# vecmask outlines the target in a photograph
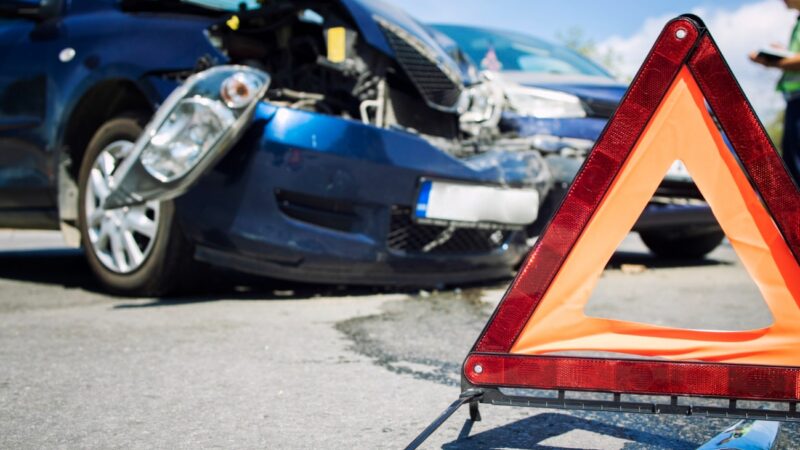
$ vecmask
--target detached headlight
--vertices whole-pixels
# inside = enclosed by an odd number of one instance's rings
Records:
[[[546,89],[506,85],[506,95],[511,109],[520,114],[540,118],[577,118],[586,117],[586,113],[579,98],[573,95],[562,92]]]
[[[264,97],[270,81],[269,75],[259,70],[245,66],[218,66],[194,75],[168,97],[147,126],[142,136],[138,139],[132,152],[120,165],[112,177],[111,184],[111,193],[106,200],[106,209],[157,199],[161,200],[176,197],[186,190],[237,141],[250,122],[258,102]]]
[[[153,177],[163,182],[170,182],[182,177],[198,163],[199,159],[209,151],[235,122],[234,113],[219,102],[200,97],[180,100],[170,115],[152,137],[148,146],[142,151],[141,160],[144,167]]]
[[[269,79],[264,73],[261,77],[254,69],[220,67],[219,73],[211,73],[214,69],[198,74],[204,76],[198,80],[189,79],[183,88],[188,88],[188,92],[180,96],[159,126],[150,136],[149,143],[143,148],[140,159],[143,166],[154,178],[166,183],[176,180],[184,176],[230,132],[235,131],[237,120],[243,116],[248,105],[252,104]],[[172,96],[165,102],[164,109],[171,102]]]

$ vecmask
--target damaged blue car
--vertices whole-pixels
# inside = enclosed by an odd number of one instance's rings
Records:
[[[254,2],[183,0],[10,0],[0,7],[0,227],[61,229],[68,244],[83,247],[91,269],[111,292],[133,295],[158,295],[170,292],[191,276],[194,261],[264,276],[310,282],[385,285],[432,286],[508,277],[530,247],[528,232],[552,186],[552,176],[540,153],[526,142],[504,137],[499,125],[506,98],[461,53],[450,51],[440,37],[401,11],[379,2],[363,0]]]

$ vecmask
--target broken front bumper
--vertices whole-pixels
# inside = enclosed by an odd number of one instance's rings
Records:
[[[536,189],[543,198],[550,185],[550,175],[538,154],[491,155],[493,163],[456,159],[411,133],[386,130],[345,119],[280,107],[260,102],[250,127],[230,152],[187,193],[175,200],[181,227],[196,245],[196,258],[210,263],[260,275],[312,282],[432,286],[450,283],[474,282],[510,276],[513,268],[528,251],[525,232],[515,227],[492,224],[475,224],[469,227],[419,221],[413,215],[422,182],[431,179],[486,186],[520,186]]]

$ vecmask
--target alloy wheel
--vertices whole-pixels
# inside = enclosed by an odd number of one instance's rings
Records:
[[[101,150],[93,164],[86,184],[85,203],[85,218],[91,250],[104,267],[116,273],[125,274],[133,272],[140,268],[149,255],[156,240],[159,224],[160,202],[152,201],[143,204],[112,209],[106,209],[103,205],[105,198],[110,194],[109,181],[121,162],[133,149],[134,143],[126,140],[119,140],[111,143]]]

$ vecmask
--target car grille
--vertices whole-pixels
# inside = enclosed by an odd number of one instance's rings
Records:
[[[433,106],[445,109],[452,109],[457,105],[462,92],[461,85],[458,75],[454,74],[448,74],[445,67],[435,61],[435,56],[427,54],[425,45],[398,27],[385,21],[379,21],[400,65],[427,102]]]
[[[418,253],[438,255],[449,254],[485,253],[500,248],[509,238],[513,232],[508,230],[492,230],[465,228],[452,228],[445,226],[414,223],[411,217],[411,207],[396,207],[392,210],[389,234],[387,238],[387,244],[390,249],[410,253]]]

